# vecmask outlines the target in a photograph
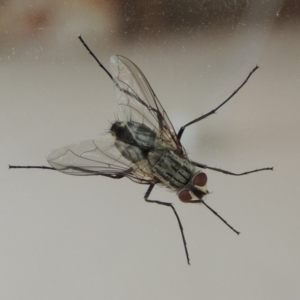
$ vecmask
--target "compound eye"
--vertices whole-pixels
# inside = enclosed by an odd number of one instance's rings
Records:
[[[197,174],[196,174],[194,178],[193,179],[193,184],[197,186],[204,187],[206,185],[207,181],[207,175],[205,173],[201,172]]]
[[[192,197],[189,190],[185,189],[181,190],[178,194],[178,198],[183,202],[190,202],[192,199]]]

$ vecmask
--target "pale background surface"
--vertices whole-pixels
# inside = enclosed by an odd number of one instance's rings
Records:
[[[1,147],[0,173],[1,179],[0,200],[0,299],[298,299],[300,295],[299,279],[300,275],[300,203],[299,199],[300,167],[299,155],[300,67],[300,29],[297,15],[290,19],[281,15],[283,3],[274,1],[245,7],[239,23],[233,28],[218,26],[203,31],[196,27],[182,33],[153,37],[138,36],[127,42],[110,37],[110,28],[121,28],[116,16],[111,13],[102,27],[98,24],[88,25],[89,18],[81,20],[79,12],[68,12],[63,22],[49,26],[42,37],[35,31],[22,41],[23,33],[10,31],[9,23],[2,25],[0,67],[1,97],[0,121]],[[126,179],[117,181],[99,177],[74,177],[50,171],[36,170],[7,170],[8,164],[25,165],[48,165],[44,157],[50,150],[72,142],[97,137],[109,127],[117,108],[112,84],[107,76],[95,63],[75,37],[80,32],[103,63],[108,67],[110,54],[121,54],[133,60],[146,75],[177,129],[182,125],[215,107],[241,83],[257,63],[260,67],[244,88],[216,115],[187,129],[182,141],[193,160],[237,172],[274,165],[274,172],[264,172],[238,178],[207,170],[210,193],[206,202],[242,233],[238,237],[203,206],[182,204],[175,195],[159,187],[154,190],[151,198],[173,202],[183,223],[192,265],[187,266],[181,239],[175,217],[170,209],[145,203],[142,196],[147,187],[137,185]],[[39,4],[36,0],[31,7]]]

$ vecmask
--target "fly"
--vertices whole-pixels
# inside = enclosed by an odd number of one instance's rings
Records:
[[[155,185],[162,185],[177,193],[179,199],[186,203],[202,203],[238,235],[240,233],[235,229],[204,201],[203,197],[209,193],[207,189],[207,176],[201,169],[207,169],[231,175],[239,176],[266,170],[274,170],[270,167],[257,169],[240,173],[235,173],[190,160],[180,140],[186,128],[191,125],[204,119],[213,114],[229,101],[246,83],[253,73],[257,70],[258,66],[253,69],[241,85],[224,101],[218,107],[186,124],[176,133],[168,116],[143,73],[133,62],[122,56],[112,56],[110,63],[111,67],[111,74],[103,65],[85,43],[81,36],[79,36],[80,41],[113,82],[118,103],[119,113],[119,120],[112,124],[109,137],[104,139],[87,140],[69,145],[53,151],[48,155],[47,160],[51,167],[41,166],[9,166],[9,168],[38,168],[56,170],[71,175],[99,175],[116,179],[126,177],[137,183],[149,185],[143,199],[147,202],[166,206],[172,209],[176,217],[180,230],[188,265],[190,262],[189,255],[181,221],[172,203],[150,199],[148,199]]]

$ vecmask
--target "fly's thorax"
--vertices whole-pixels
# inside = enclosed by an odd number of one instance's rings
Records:
[[[112,126],[110,130],[111,134],[119,141],[123,142],[129,145],[133,145],[143,150],[151,150],[155,148],[156,144],[156,132],[147,126],[143,124],[131,121],[126,122],[115,122]]]
[[[190,181],[184,187],[184,188],[178,191],[178,198],[183,202],[193,202],[201,200],[205,195],[209,193],[207,189],[207,176],[204,172],[200,171],[196,171],[198,172],[194,173]]]
[[[164,185],[173,190],[182,189],[191,179],[194,173],[194,167],[188,158],[177,154],[173,151],[169,149],[156,149],[148,153],[148,162],[154,176],[158,178]]]

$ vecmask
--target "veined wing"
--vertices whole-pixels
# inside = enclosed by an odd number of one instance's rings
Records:
[[[145,184],[150,184],[153,180],[152,174],[143,170],[122,156],[118,150],[114,145],[114,141],[111,139],[97,139],[93,140],[87,140],[71,144],[62,148],[57,149],[50,152],[47,157],[48,162],[52,167],[61,172],[71,175],[85,176],[92,175],[100,175],[113,178],[119,178],[126,177],[138,183]]]
[[[134,121],[138,123],[142,123],[154,130],[159,134],[161,138],[168,142],[171,148],[172,148],[180,153],[185,153],[184,149],[177,137],[175,130],[166,112],[159,101],[146,78],[140,69],[131,61],[124,56],[111,56],[111,68],[115,83],[115,90],[121,114],[124,121]]]

